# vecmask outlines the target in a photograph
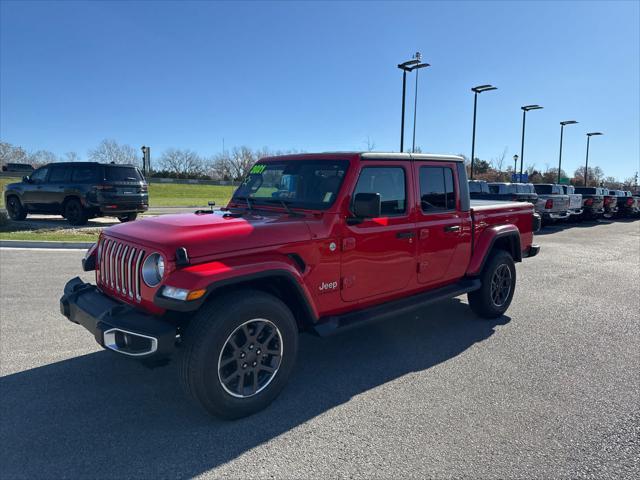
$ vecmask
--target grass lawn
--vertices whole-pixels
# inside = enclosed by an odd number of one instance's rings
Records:
[[[195,184],[157,183],[149,184],[149,198],[151,207],[206,207],[209,201],[215,201],[217,205],[221,206],[227,203],[236,187],[230,186],[202,185]],[[19,182],[21,178],[4,177],[0,177],[0,188],[4,190],[5,185],[9,183]],[[4,209],[4,195],[0,200],[0,207]]]
[[[0,240],[24,240],[47,241],[87,242],[95,242],[98,237],[98,233],[94,231],[84,233],[80,233],[76,231],[70,232],[63,230],[42,230],[20,231],[0,231]]]
[[[202,185],[194,184],[151,183],[149,186],[149,195],[150,207],[168,207],[174,206],[187,207],[206,207],[209,201],[215,201],[218,206],[226,205],[234,191],[236,187],[232,186]]]

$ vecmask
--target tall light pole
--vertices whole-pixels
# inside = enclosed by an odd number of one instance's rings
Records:
[[[561,164],[562,158],[563,136],[563,129],[565,125],[576,124],[579,122],[572,120],[568,121],[564,121],[560,122],[561,128],[560,142],[559,157],[558,178],[558,179],[557,183],[560,184],[561,176]]]
[[[591,132],[586,134],[587,136],[586,160],[585,165],[584,182],[584,186],[586,187],[588,183],[588,167],[589,151],[590,137],[592,136],[596,136],[603,135],[603,133],[599,132]]]
[[[517,154],[515,154],[513,155],[514,165],[514,175],[516,175],[517,169],[517,164],[518,158],[519,158]]]
[[[526,113],[531,110],[542,109],[544,107],[537,105],[527,105],[520,108],[523,110],[522,134],[521,146],[520,163],[520,181],[522,181],[523,169],[524,149],[525,131]]]
[[[476,123],[477,101],[478,94],[486,91],[495,90],[498,88],[491,85],[481,85],[472,88],[471,90],[474,92],[474,103],[473,118],[472,139],[471,162],[471,172],[470,176],[473,180],[474,172],[475,143]]]
[[[414,59],[407,61],[396,66],[403,71],[402,105],[401,111],[401,125],[400,148],[400,152],[403,152],[404,146],[405,101],[406,99],[406,74],[416,69],[428,67],[431,65],[424,63],[420,63],[420,58],[414,58]],[[414,148],[415,150],[415,120],[416,112],[414,106]],[[416,80],[416,90],[414,102],[417,104],[417,77]],[[419,55],[419,51],[418,53],[415,55]]]

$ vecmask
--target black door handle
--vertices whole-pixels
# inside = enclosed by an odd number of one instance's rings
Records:
[[[461,228],[461,227],[457,225],[452,225],[454,226],[448,226],[444,227],[444,231],[447,232],[456,232],[460,230]]]
[[[396,234],[396,237],[400,239],[409,239],[414,237],[416,233],[408,231],[410,232],[400,232]]]

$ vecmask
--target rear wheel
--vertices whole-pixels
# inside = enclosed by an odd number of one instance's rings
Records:
[[[509,253],[503,250],[497,250],[490,254],[490,255],[480,276],[481,288],[468,294],[469,305],[474,312],[481,317],[489,319],[500,317],[508,308],[512,300],[514,294],[516,282],[516,274],[515,265],[513,259]]]
[[[124,215],[122,215],[117,217],[119,221],[123,223],[136,220],[138,214],[134,212],[135,213],[131,213]]]
[[[185,348],[182,360],[181,371],[182,382],[186,390],[208,413],[222,418],[233,419],[250,415],[267,407],[283,389],[294,366],[298,342],[298,333],[295,320],[290,310],[279,299],[259,291],[243,290],[205,304],[192,320],[184,339]]]
[[[72,198],[65,203],[64,211],[64,215],[67,220],[71,225],[78,226],[86,224],[88,219],[88,214],[78,199]]]
[[[7,204],[6,206],[8,214],[11,219],[15,221],[20,221],[25,219],[27,215],[26,210],[21,203],[18,197],[12,195],[7,198]]]

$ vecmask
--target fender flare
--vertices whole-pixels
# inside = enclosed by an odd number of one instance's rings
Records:
[[[205,301],[216,291],[222,288],[270,278],[277,278],[284,279],[295,291],[306,316],[312,323],[316,323],[318,319],[317,313],[313,305],[310,300],[310,297],[302,286],[300,281],[296,276],[286,269],[275,268],[252,273],[243,274],[211,282],[207,285],[205,295],[197,300],[189,302],[185,302],[164,297],[160,295],[160,289],[155,293],[153,303],[159,307],[169,310],[184,312],[190,312],[198,310]]]
[[[509,239],[512,255],[514,262],[521,262],[522,260],[520,233],[517,227],[513,224],[486,228],[480,235],[474,247],[472,256],[467,273],[468,276],[474,276],[479,274],[483,269],[489,255],[494,248],[494,246],[498,240]]]

